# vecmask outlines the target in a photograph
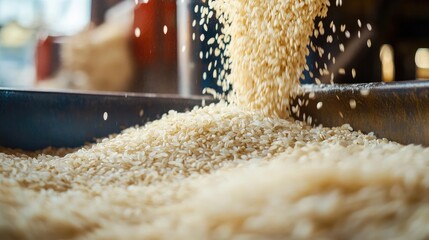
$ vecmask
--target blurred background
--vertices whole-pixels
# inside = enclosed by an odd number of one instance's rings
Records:
[[[35,55],[36,47],[39,37],[51,35],[54,36],[70,36],[76,34],[84,29],[91,21],[91,0],[77,0],[73,1],[65,0],[0,0],[0,86],[9,87],[29,87],[34,86],[36,78],[35,67],[36,60]]]
[[[333,76],[320,74],[316,67],[322,68],[326,62],[328,70],[334,74],[334,83],[340,83],[389,82],[396,81],[429,79],[429,1],[425,0],[360,0],[358,1],[342,1],[343,5],[339,8],[331,7],[328,17],[322,21],[325,28],[325,36],[312,40],[315,46],[319,46],[326,50],[322,57],[315,53],[311,54],[308,59],[310,69],[314,74],[314,78],[319,78],[322,82],[329,83]],[[313,82],[315,79],[308,78],[310,74],[306,73],[305,82]],[[337,31],[334,33],[331,26],[333,21]],[[333,41],[328,42],[327,36],[333,35]],[[339,44],[343,44],[345,51],[340,51]],[[342,32],[342,25],[346,27]],[[331,55],[329,60],[329,52]]]
[[[0,87],[48,89],[66,89],[163,93],[179,93],[183,95],[200,94],[204,87],[215,87],[217,78],[213,71],[220,71],[218,66],[203,74],[207,69],[210,62],[216,61],[215,56],[205,53],[211,50],[205,41],[200,41],[202,33],[206,40],[218,33],[214,17],[207,22],[207,27],[199,24],[200,6],[207,4],[202,0],[159,0],[0,0]],[[429,0],[360,0],[356,1],[343,1],[343,7],[331,7],[329,17],[323,20],[325,33],[323,37],[313,38],[314,48],[320,47],[325,49],[325,53],[312,52],[308,58],[309,69],[303,75],[302,83],[314,83],[315,79],[321,82],[350,83],[429,79]],[[340,51],[339,44],[344,44],[345,52]],[[322,73],[319,68],[326,68],[329,74]],[[348,32],[339,30],[345,25]],[[333,37],[332,41],[326,40],[329,35]],[[333,30],[331,22],[335,25],[336,31]]]

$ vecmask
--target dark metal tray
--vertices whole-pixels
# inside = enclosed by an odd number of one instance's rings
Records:
[[[174,95],[141,94],[129,93],[67,92],[28,91],[5,89],[0,89],[0,146],[28,150],[38,150],[49,146],[56,147],[78,147],[84,144],[120,131],[130,126],[139,125],[157,119],[170,110],[185,111],[197,105],[201,105],[203,97],[184,98]],[[299,114],[293,115],[297,119],[303,120],[305,116],[311,116],[315,125],[322,124],[329,127],[342,125],[348,123],[356,130],[360,130],[365,133],[373,132],[379,137],[384,137],[403,144],[420,144],[429,147],[429,81],[414,81],[386,84],[381,83],[325,86],[304,86],[306,93],[294,100],[293,104],[297,104],[299,98],[304,103],[308,100],[308,104],[302,105]],[[356,101],[356,108],[352,109],[348,102],[352,99]],[[323,102],[323,108],[317,109],[317,102]],[[214,102],[210,98],[207,103]],[[106,112],[107,119],[103,120]]]
[[[302,102],[308,99],[308,104],[301,107],[299,115],[295,114],[294,117],[303,121],[304,115],[312,117],[313,121],[316,125],[321,124],[328,127],[337,126],[348,123],[356,130],[360,130],[366,133],[373,132],[379,137],[383,137],[404,144],[415,144],[429,146],[429,81],[406,81],[408,82],[356,84],[320,86],[310,85],[304,87],[306,94],[298,98]],[[350,104],[350,100],[356,101],[356,106],[353,110]],[[323,102],[323,108],[317,109],[317,102]],[[314,97],[310,98],[310,92],[314,92]],[[296,99],[293,104],[298,104]]]
[[[201,105],[203,97],[182,98],[176,95],[141,94],[131,93],[67,92],[32,91],[5,89],[0,89],[0,146],[11,148],[17,148],[25,150],[39,150],[50,146],[71,148],[81,146],[88,142],[92,142],[97,138],[102,138],[114,133],[118,133],[125,128],[146,123],[159,118],[165,113],[172,109],[179,111],[184,111],[192,108],[197,105]],[[107,119],[103,120],[106,112]],[[208,98],[207,102],[213,101]]]

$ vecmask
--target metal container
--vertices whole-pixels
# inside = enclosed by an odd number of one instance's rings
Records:
[[[120,131],[128,127],[142,124],[157,119],[170,110],[184,111],[202,103],[203,97],[192,97],[184,98],[176,95],[140,94],[122,93],[66,92],[23,91],[6,89],[0,89],[0,146],[28,150],[38,150],[49,146],[58,147],[78,147],[84,144]],[[300,101],[302,105],[298,114],[293,114],[294,118],[306,121],[310,115],[315,126],[321,124],[328,127],[339,126],[348,123],[356,130],[360,130],[365,133],[374,132],[377,137],[385,138],[404,144],[420,144],[429,147],[429,81],[413,81],[409,82],[383,84],[383,83],[316,86],[304,86],[306,94],[300,96],[292,102],[293,107]],[[205,99],[207,104],[215,101],[211,99]],[[323,102],[323,108],[317,107],[319,102]]]
[[[39,150],[50,146],[71,148],[81,146],[98,138],[106,137],[110,134],[118,133],[125,128],[137,125],[142,125],[149,121],[155,120],[159,118],[170,110],[185,111],[201,104],[203,98],[199,97],[182,98],[177,95],[144,94],[128,93],[84,92],[71,92],[23,91],[22,90],[0,89],[0,146],[28,150]],[[207,99],[207,104],[213,100]]]
[[[384,138],[404,144],[416,144],[429,146],[429,81],[408,81],[410,82],[351,84],[325,85],[324,86],[308,85],[304,86],[306,94],[297,98],[291,105],[295,106],[301,103],[300,111],[292,115],[297,119],[307,121],[310,115],[313,125],[321,125],[328,127],[340,126],[344,124],[349,124],[356,130],[360,130],[365,133],[373,132],[378,137]],[[322,107],[318,107],[319,102],[323,103]]]

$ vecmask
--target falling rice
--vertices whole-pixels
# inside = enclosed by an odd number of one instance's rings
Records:
[[[224,46],[224,61],[229,61],[231,73],[226,75],[222,83],[232,85],[233,93],[230,99],[233,103],[253,110],[260,111],[267,115],[282,117],[288,116],[290,97],[298,92],[299,84],[299,78],[305,65],[305,57],[308,53],[307,45],[314,29],[314,18],[326,16],[329,4],[329,0],[285,1],[247,1],[239,0],[235,1],[218,0],[209,2],[210,6],[215,10],[220,21],[224,26],[223,32],[226,36],[219,41],[219,45]]]

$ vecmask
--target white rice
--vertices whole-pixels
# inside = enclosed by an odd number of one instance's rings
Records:
[[[138,128],[133,128],[77,150],[46,150],[41,153],[19,153],[2,149],[0,156],[0,239],[425,239],[429,238],[429,149],[417,146],[404,146],[355,131],[348,125],[335,128],[311,127],[305,123],[288,119],[289,95],[298,89],[298,80],[305,63],[305,48],[309,36],[313,31],[313,18],[326,15],[328,1],[323,0],[287,1],[216,0],[211,2],[225,26],[223,38],[231,39],[213,53],[219,54],[223,48],[222,64],[231,68],[231,74],[219,73],[224,85],[231,83],[235,87],[231,105],[224,102],[195,109],[188,113],[179,113],[172,111],[159,120]],[[195,11],[210,16],[212,11],[196,7]],[[356,102],[350,101],[350,107],[356,107]],[[296,106],[291,111],[300,111]]]

